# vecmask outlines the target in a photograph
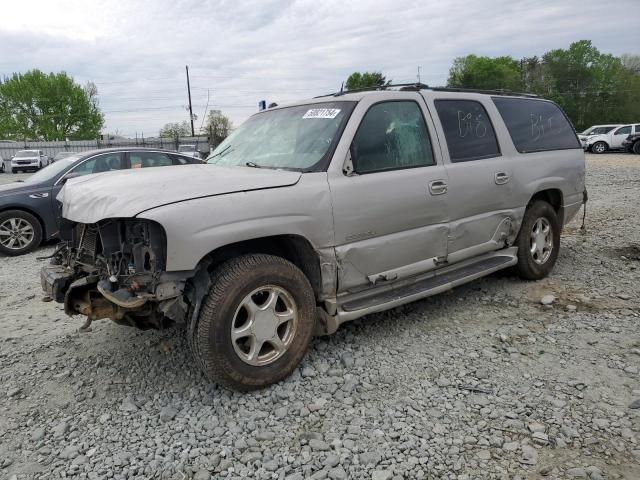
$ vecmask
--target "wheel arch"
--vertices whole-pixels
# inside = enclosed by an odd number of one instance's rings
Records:
[[[561,228],[564,224],[564,196],[562,192],[559,188],[547,188],[537,192],[532,196],[527,204],[527,210],[535,201],[542,200],[550,204],[556,212]]]
[[[0,215],[8,211],[21,211],[29,214],[35,217],[38,221],[41,227],[42,231],[42,239],[43,241],[49,237],[49,233],[43,218],[34,210],[27,207],[21,206],[13,206],[9,205],[4,207],[0,209]]]
[[[207,269],[211,271],[223,263],[238,256],[248,254],[267,254],[277,256],[288,260],[299,268],[309,280],[314,292],[317,301],[323,298],[323,285],[320,254],[307,239],[299,235],[283,234],[256,238],[237,242],[222,246],[210,252],[201,259],[198,265],[207,264]]]

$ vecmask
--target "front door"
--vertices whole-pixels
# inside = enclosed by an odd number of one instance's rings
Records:
[[[366,99],[361,101],[352,116],[352,121],[359,124],[351,143],[350,154],[355,172],[349,170],[330,172],[329,179],[333,203],[336,252],[339,266],[338,291],[343,292],[359,287],[397,280],[436,268],[446,255],[448,223],[446,202],[447,194],[447,175],[438,150],[434,149],[429,131],[433,131],[423,101],[415,94],[406,93],[406,99],[374,103]]]
[[[452,263],[500,248],[504,245],[510,232],[513,215],[513,178],[512,159],[502,153],[492,123],[485,107],[480,101],[464,99],[435,98],[434,105],[447,146],[449,161],[446,165],[449,182],[450,227],[447,254],[448,263]]]

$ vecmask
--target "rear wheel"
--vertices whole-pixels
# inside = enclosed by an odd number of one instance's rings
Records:
[[[526,210],[516,242],[518,249],[518,262],[515,268],[521,278],[529,280],[538,280],[547,276],[553,268],[558,256],[560,244],[560,227],[557,214],[554,209],[548,202],[538,200],[531,204]]]
[[[306,352],[314,330],[316,318],[316,309],[314,293],[306,276],[293,264],[282,258],[269,255],[255,254],[242,256],[231,260],[218,267],[212,275],[212,286],[201,310],[194,334],[194,351],[205,373],[210,379],[230,388],[240,390],[250,390],[264,387],[286,378],[299,364]]]
[[[38,219],[29,213],[18,210],[11,210],[0,213],[0,252],[12,256],[22,255],[35,249],[41,243],[42,237],[42,228]]]
[[[599,141],[598,140],[591,148],[592,152],[597,154],[601,154],[607,151],[608,147],[608,146],[605,142]]]
[[[640,154],[640,141],[636,141],[633,145],[632,149],[635,154]]]

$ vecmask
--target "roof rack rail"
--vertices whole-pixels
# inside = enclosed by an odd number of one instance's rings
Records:
[[[430,87],[431,90],[436,91],[452,92],[473,93],[477,93],[493,95],[500,95],[521,96],[526,97],[539,98],[539,96],[535,94],[519,92],[512,91],[504,89],[499,89],[495,90],[485,89],[459,88],[457,87]]]
[[[352,93],[356,93],[370,91],[382,91],[394,88],[398,88],[400,90],[412,90],[417,91],[423,89],[427,89],[431,88],[428,85],[420,83],[401,83],[397,84],[389,84],[378,86],[367,87],[349,90],[345,90],[341,89],[340,91],[322,95],[320,95],[313,98],[320,98],[330,96],[339,96]]]
[[[382,91],[396,88],[401,91],[412,91],[427,90],[447,92],[477,93],[493,95],[524,96],[523,97],[539,98],[539,96],[534,94],[517,92],[503,89],[495,90],[448,87],[431,87],[422,83],[401,83],[397,84],[390,84],[379,86],[375,86],[349,90],[344,90],[314,97],[319,98],[331,96],[338,97],[350,93],[355,93],[371,91]]]

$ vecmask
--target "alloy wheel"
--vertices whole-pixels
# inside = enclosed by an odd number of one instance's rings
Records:
[[[279,358],[287,351],[295,336],[298,323],[298,310],[291,294],[281,287],[271,285],[267,285],[256,289],[243,298],[235,313],[231,328],[231,338],[235,352],[243,362],[255,366],[262,366],[270,364]]]
[[[541,265],[547,262],[550,257],[553,250],[553,231],[550,223],[546,218],[542,217],[535,221],[531,232],[530,243],[530,251],[533,261],[538,264]]]
[[[0,226],[0,244],[5,247],[11,250],[20,250],[28,246],[33,241],[35,233],[32,224],[21,218],[8,218]]]

